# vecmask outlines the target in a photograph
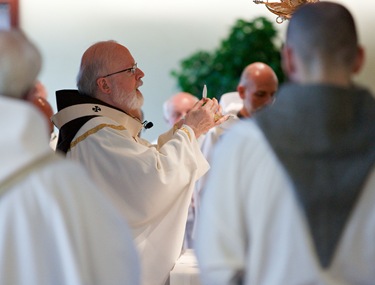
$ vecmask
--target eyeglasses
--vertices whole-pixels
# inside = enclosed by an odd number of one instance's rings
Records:
[[[123,70],[108,74],[104,76],[102,76],[103,78],[107,77],[120,73],[130,71],[132,74],[136,74],[135,73],[137,69],[137,63],[136,63],[130,68],[128,68]]]

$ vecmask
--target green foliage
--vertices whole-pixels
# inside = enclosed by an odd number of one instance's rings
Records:
[[[268,64],[274,69],[281,83],[284,78],[281,67],[281,62],[279,49],[275,43],[277,36],[277,32],[272,23],[263,17],[259,17],[251,21],[237,20],[235,24],[231,29],[229,36],[221,42],[219,48],[212,52],[204,51],[198,51],[180,62],[180,70],[172,70],[171,74],[177,81],[178,86],[185,92],[189,92],[199,97],[201,96],[203,85],[206,84],[208,88],[208,97],[212,98],[215,97],[219,100],[222,94],[228,92],[235,91],[243,69],[249,64],[253,62],[260,61]]]

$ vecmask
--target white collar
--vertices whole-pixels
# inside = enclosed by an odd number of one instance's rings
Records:
[[[107,117],[115,121],[123,126],[130,132],[133,137],[136,137],[144,125],[137,119],[130,116],[123,112],[107,106],[99,104],[86,103],[84,104],[80,104],[67,107],[63,109],[53,116],[51,119],[55,126],[59,129],[69,122],[76,119],[87,116],[98,116]]]

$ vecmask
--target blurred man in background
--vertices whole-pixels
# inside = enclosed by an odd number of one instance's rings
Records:
[[[278,86],[278,79],[276,74],[270,66],[261,62],[257,62],[249,64],[245,67],[241,75],[237,88],[237,92],[232,92],[221,95],[220,102],[224,114],[230,114],[231,116],[226,122],[208,131],[201,143],[201,151],[210,163],[213,149],[222,135],[226,133],[235,123],[242,119],[250,118],[257,112],[274,102],[276,93]],[[196,182],[196,187],[194,193],[195,218],[194,229],[198,218],[201,198],[206,181],[208,173]]]
[[[193,107],[198,101],[198,98],[191,94],[186,92],[179,92],[168,99],[164,102],[163,107],[163,112],[164,118],[168,125],[171,127],[186,115]]]
[[[191,94],[186,92],[179,92],[172,96],[164,102],[163,107],[163,112],[164,118],[170,128],[171,128],[188,113],[198,101],[198,98]],[[192,233],[194,224],[195,214],[194,203],[193,198],[188,211],[183,248],[192,248]],[[197,140],[200,142],[204,134]]]

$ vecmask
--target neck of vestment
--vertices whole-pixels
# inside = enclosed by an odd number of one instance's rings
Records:
[[[320,263],[323,268],[329,267],[342,234],[358,199],[367,177],[375,161],[375,101],[370,92],[357,86],[346,88],[330,85],[315,84],[301,85],[288,83],[282,86],[279,90],[277,95],[278,99],[273,106],[258,113],[253,117],[263,132],[265,136],[293,183],[295,194],[306,217]]]
[[[92,97],[81,94],[76,90],[60,90],[56,92],[56,98],[58,113],[54,115],[56,121],[60,123],[59,128],[59,136],[57,146],[57,150],[58,150],[66,154],[69,149],[72,141],[80,128],[90,120],[96,117],[107,117],[113,120],[126,129],[136,139],[143,126],[139,119],[130,116],[123,111],[102,101]]]

